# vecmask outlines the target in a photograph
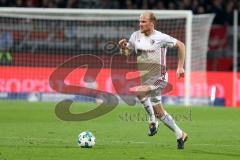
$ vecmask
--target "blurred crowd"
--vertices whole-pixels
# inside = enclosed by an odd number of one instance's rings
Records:
[[[163,9],[182,10],[192,10],[194,14],[213,13],[217,14],[214,20],[214,24],[226,24],[233,25],[233,10],[236,9],[240,12],[240,0],[0,0],[0,7],[33,7],[56,8],[85,8],[108,9],[158,9],[165,10]]]

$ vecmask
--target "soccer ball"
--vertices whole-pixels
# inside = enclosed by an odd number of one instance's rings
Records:
[[[92,133],[88,131],[83,131],[85,132],[80,133],[78,136],[77,144],[81,147],[84,148],[92,148],[95,144],[95,137]]]

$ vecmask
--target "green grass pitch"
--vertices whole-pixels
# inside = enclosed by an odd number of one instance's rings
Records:
[[[148,124],[143,107],[120,105],[113,111],[93,120],[82,122],[71,122],[63,121],[57,118],[54,111],[55,103],[31,103],[23,101],[0,101],[0,160],[78,160],[121,160],[153,160],[157,159],[180,160],[208,160],[212,159],[217,160],[240,159],[240,109],[213,107],[198,107],[194,106],[189,108],[176,106],[166,106],[167,111],[173,115],[181,128],[190,134],[184,150],[177,150],[175,135],[167,127],[160,123],[158,134],[152,137],[147,137],[147,130]],[[83,149],[78,147],[76,142],[78,133],[86,130],[91,131],[96,137],[96,145],[90,149]],[[83,104],[75,103],[71,109],[73,113],[79,113],[88,110],[92,107],[96,107],[96,104]]]

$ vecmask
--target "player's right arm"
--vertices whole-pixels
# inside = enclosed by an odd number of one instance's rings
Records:
[[[127,56],[131,54],[132,50],[133,49],[130,49],[127,47],[128,43],[126,39],[121,39],[119,42],[120,49],[120,53],[123,55]]]
[[[130,37],[129,41],[128,41],[125,39],[121,39],[119,42],[120,49],[120,53],[126,56],[131,55],[129,54],[133,53],[134,48],[135,50],[135,46],[136,34],[138,32],[134,32]]]

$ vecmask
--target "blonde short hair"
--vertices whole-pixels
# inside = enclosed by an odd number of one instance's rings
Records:
[[[144,12],[144,13],[140,15],[144,16],[148,16],[150,21],[154,23],[155,26],[157,23],[157,19],[154,13],[152,12]]]

